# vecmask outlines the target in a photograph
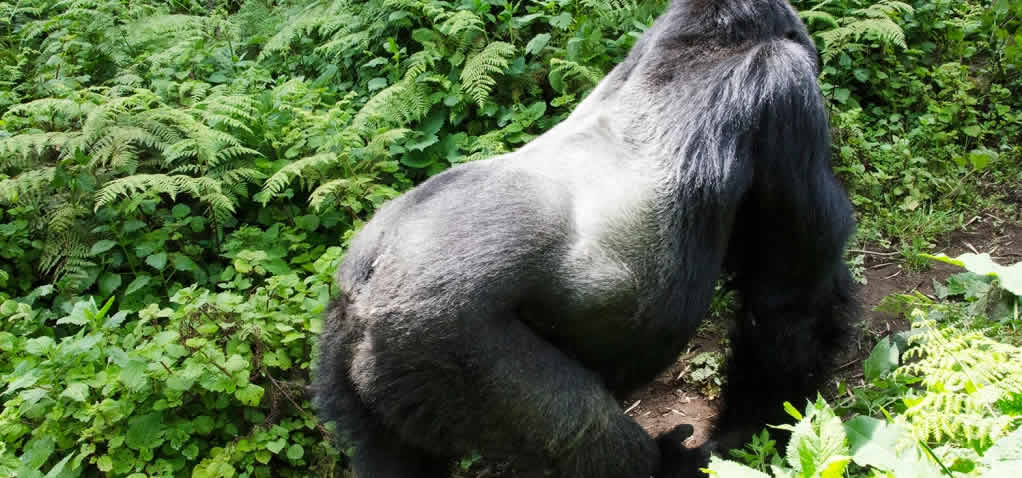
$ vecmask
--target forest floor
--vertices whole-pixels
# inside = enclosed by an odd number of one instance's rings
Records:
[[[836,390],[836,384],[843,381],[851,389],[865,386],[863,375],[863,363],[878,340],[888,335],[907,329],[910,325],[905,318],[874,310],[888,295],[918,291],[932,298],[934,293],[933,281],[942,282],[949,276],[964,271],[954,266],[935,262],[927,269],[919,271],[906,268],[900,252],[884,252],[877,249],[865,253],[864,274],[867,282],[859,291],[864,317],[852,342],[839,360],[838,370],[823,392],[825,396],[832,396]],[[718,320],[716,324],[703,327],[688,349],[673,366],[653,382],[624,401],[621,407],[652,435],[656,436],[680,424],[688,423],[694,426],[695,433],[686,444],[695,447],[707,439],[718,411],[721,399],[710,400],[699,391],[699,387],[686,383],[683,378],[687,370],[685,362],[700,353],[719,351],[730,325],[728,320]],[[1022,261],[1022,223],[1005,221],[989,214],[983,214],[972,218],[964,229],[953,232],[940,239],[932,254],[944,253],[952,257],[968,252],[989,253],[998,263],[1009,264]],[[483,462],[456,476],[479,478],[543,478],[544,472],[512,470],[505,466]]]

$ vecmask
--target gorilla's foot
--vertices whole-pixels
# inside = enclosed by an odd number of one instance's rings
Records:
[[[708,465],[711,452],[717,448],[716,443],[712,441],[708,441],[699,447],[693,448],[686,447],[683,442],[695,432],[690,424],[681,424],[670,431],[659,436],[657,442],[660,452],[660,468],[654,477],[659,478],[685,478],[700,476],[698,471]]]

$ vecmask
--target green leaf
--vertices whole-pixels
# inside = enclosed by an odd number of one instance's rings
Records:
[[[733,461],[724,460],[716,456],[712,456],[708,468],[710,476],[722,478],[770,478],[770,476],[757,470]]]
[[[197,263],[190,257],[180,253],[172,253],[172,261],[175,269],[179,271],[196,272],[201,272],[201,270]]]
[[[122,229],[124,233],[131,233],[146,227],[146,223],[142,221],[136,219],[132,219],[125,222]]]
[[[105,473],[109,473],[113,468],[113,459],[108,455],[103,455],[96,460],[97,468],[101,471]]]
[[[530,40],[525,49],[525,54],[537,54],[541,52],[546,46],[549,42],[551,38],[551,35],[546,33],[536,35],[532,40]]]
[[[248,385],[235,391],[235,396],[244,404],[248,406],[258,406],[264,394],[264,389],[258,385],[248,384]]]
[[[162,436],[164,430],[162,413],[157,412],[130,419],[128,425],[128,429],[125,438],[125,442],[131,449],[153,449],[162,444],[163,440]]]
[[[26,372],[16,378],[7,385],[6,393],[10,393],[25,388],[30,387],[36,383],[39,380],[41,372],[37,369],[33,369]]]
[[[888,337],[885,337],[876,344],[871,353],[864,363],[864,375],[866,380],[871,383],[875,380],[885,375],[896,368],[899,362],[899,351],[896,345],[891,342]]]
[[[27,443],[23,449],[24,451],[20,458],[23,465],[30,470],[38,470],[45,464],[55,449],[55,439],[47,435],[34,438]]]
[[[847,456],[839,456],[831,456],[821,467],[820,474],[820,478],[841,478],[844,476],[844,472],[851,458]]]
[[[879,419],[865,416],[858,416],[843,424],[847,438],[852,459],[857,465],[894,473],[898,478],[922,478],[940,475],[936,469],[922,454],[917,446],[902,446],[906,438],[911,436],[909,430],[903,425],[891,424]]]
[[[121,286],[122,279],[120,274],[112,273],[104,273],[99,280],[99,290],[102,295],[107,296],[112,295],[115,290]]]
[[[320,223],[320,218],[316,215],[311,214],[296,217],[295,222],[296,226],[307,231],[313,231],[317,229]]]
[[[232,373],[237,371],[244,370],[250,364],[242,356],[237,354],[232,354],[225,365],[226,370]]]
[[[407,149],[415,151],[423,151],[428,147],[439,142],[439,137],[433,133],[432,135],[424,136],[418,140],[406,143],[405,146]]]
[[[72,383],[61,393],[60,397],[66,397],[78,402],[84,402],[87,400],[89,392],[89,386],[83,383]]]
[[[145,260],[146,264],[147,264],[155,269],[162,271],[165,267],[167,263],[167,252],[160,252],[148,256]]]
[[[122,368],[117,378],[131,391],[140,391],[145,387],[148,381],[146,374],[146,364],[140,360],[129,360]]]
[[[943,254],[934,255],[920,254],[925,257],[965,268],[971,272],[981,275],[991,275],[997,277],[1002,288],[1017,296],[1022,296],[1022,261],[1009,266],[1003,266],[993,261],[989,254],[985,253],[981,254],[965,253],[953,259]]]
[[[188,216],[191,212],[191,208],[184,204],[178,204],[173,207],[171,211],[173,216],[178,219],[181,219]]]
[[[283,450],[287,443],[287,440],[284,438],[280,438],[280,439],[272,441],[266,443],[266,449],[270,451],[275,454],[276,454]]]
[[[962,131],[967,135],[971,137],[978,137],[982,133],[982,129],[977,125],[971,125],[963,128]]]
[[[95,256],[103,253],[108,251],[117,245],[116,241],[110,240],[102,240],[97,242],[91,247],[90,252],[90,256]]]
[[[300,460],[304,455],[304,451],[303,447],[299,444],[293,444],[287,448],[286,456],[291,460],[294,461]]]
[[[168,376],[165,383],[168,389],[179,392],[183,392],[189,390],[193,385],[196,377],[190,377],[179,372]]]
[[[802,414],[794,407],[794,405],[789,402],[784,402],[783,407],[786,413],[797,420],[802,420],[803,418]]]
[[[69,470],[67,466],[68,461],[74,458],[74,454],[69,453],[55,465],[51,469],[43,478],[62,478],[66,476],[76,476],[68,474],[73,470]]]
[[[373,91],[385,88],[387,86],[388,82],[386,78],[377,77],[372,79],[368,83],[368,87],[369,91]]]
[[[573,19],[572,15],[566,11],[562,11],[559,15],[550,18],[549,21],[550,25],[563,30],[567,29],[571,26]]]
[[[129,295],[141,289],[147,285],[151,281],[152,277],[147,274],[142,274],[137,277],[129,284],[125,290],[124,294]]]
[[[970,152],[968,156],[969,163],[971,164],[974,169],[979,170],[985,169],[991,162],[997,158],[997,153],[991,150],[983,148],[985,149],[977,149]]]
[[[54,348],[55,342],[53,338],[47,336],[43,336],[27,340],[25,346],[25,350],[28,354],[36,356],[41,356],[46,354]]]

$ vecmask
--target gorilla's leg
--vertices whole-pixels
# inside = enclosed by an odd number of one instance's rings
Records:
[[[407,444],[384,427],[378,425],[372,427],[364,428],[360,438],[354,441],[354,450],[351,466],[357,478],[407,478],[411,477],[434,478],[449,478],[451,460],[437,457]]]
[[[328,309],[326,330],[321,338],[320,349],[321,356],[316,377],[316,401],[323,420],[337,423],[339,444],[342,449],[353,447],[350,466],[358,478],[403,478],[407,477],[448,478],[450,460],[432,455],[421,449],[408,445],[384,426],[362,401],[348,373],[351,365],[351,347],[363,331],[355,321],[347,320],[345,316],[348,306],[346,298],[342,296],[332,301]]]
[[[852,278],[842,258],[844,245],[853,228],[851,211],[844,194],[826,168],[815,173],[807,173],[801,181],[783,182],[784,192],[758,190],[741,208],[729,251],[729,268],[737,274],[735,283],[741,295],[742,305],[731,341],[733,351],[724,392],[725,407],[718,422],[714,439],[722,450],[739,447],[766,424],[782,423],[785,418],[781,403],[788,401],[800,408],[823,385],[846,338],[849,324],[858,313]]]
[[[470,318],[435,318],[416,322],[431,325],[430,332],[376,328],[359,348],[367,350],[365,363],[356,355],[351,374],[365,403],[405,442],[421,449],[465,453],[477,448],[493,458],[502,455],[517,457],[518,462],[553,467],[560,478],[647,478],[656,471],[660,460],[657,444],[634,420],[625,415],[597,376],[538,336],[512,314],[484,314],[477,308]]]

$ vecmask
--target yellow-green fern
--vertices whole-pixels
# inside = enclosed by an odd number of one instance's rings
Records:
[[[909,340],[915,345],[905,353],[907,364],[898,369],[898,373],[918,377],[925,388],[918,396],[904,399],[908,408],[902,417],[918,439],[941,441],[951,437],[956,437],[987,444],[1008,432],[1019,418],[996,413],[994,409],[995,403],[1009,394],[1022,393],[1022,348],[995,341],[977,332],[964,331],[953,327],[939,327],[934,320],[925,319],[925,313],[917,309],[912,312],[914,319],[913,328],[919,332]]]
[[[515,55],[515,47],[508,43],[499,41],[488,44],[485,49],[469,58],[460,76],[462,88],[480,107],[484,105],[496,83],[495,76],[504,72],[510,65],[509,59]]]

